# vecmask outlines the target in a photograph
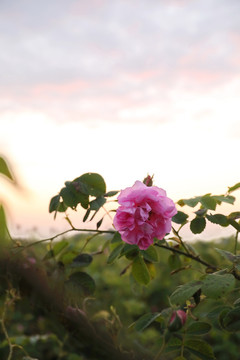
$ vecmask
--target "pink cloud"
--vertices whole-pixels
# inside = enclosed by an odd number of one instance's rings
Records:
[[[32,94],[35,96],[47,94],[52,93],[50,94],[57,95],[64,95],[64,96],[73,94],[85,90],[88,86],[89,88],[89,83],[88,83],[84,81],[74,81],[76,82],[71,82],[59,84],[50,84],[52,83],[39,84],[33,87],[32,90]]]

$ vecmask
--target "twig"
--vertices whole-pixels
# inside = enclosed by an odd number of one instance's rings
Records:
[[[163,245],[161,245],[157,243],[154,244],[154,245],[165,249],[179,254],[190,258],[193,260],[194,260],[211,269],[215,271],[219,269],[215,266],[208,263],[203,260],[198,256],[195,256],[189,253],[187,253],[169,246]]]
[[[61,236],[66,234],[67,233],[75,231],[80,232],[94,232],[98,234],[102,234],[106,233],[109,234],[113,234],[116,232],[113,230],[102,230],[88,229],[84,229],[72,228],[65,231],[55,235],[52,237],[47,238],[36,241],[21,247],[18,247],[19,251],[15,252],[18,253],[27,248],[43,243],[43,242],[52,241]]]

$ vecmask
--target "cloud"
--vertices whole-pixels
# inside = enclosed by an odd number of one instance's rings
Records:
[[[171,105],[171,93],[177,89],[194,91],[197,95],[228,83],[240,72],[240,63],[235,60],[240,58],[239,44],[240,28],[239,16],[240,6],[239,1],[216,0],[174,1],[136,0],[128,1],[92,0],[88,2],[73,0],[67,1],[59,0],[35,2],[28,0],[12,0],[0,2],[0,20],[1,26],[0,45],[3,50],[0,55],[1,80],[0,89],[0,111],[34,109],[43,110],[65,121],[71,116],[75,120],[90,118],[110,120],[119,118],[123,119],[121,113],[128,113],[134,122],[135,108],[144,109],[143,114],[151,114],[157,109],[163,113],[158,116],[159,120],[165,118],[165,108]],[[137,121],[142,117],[136,116]]]

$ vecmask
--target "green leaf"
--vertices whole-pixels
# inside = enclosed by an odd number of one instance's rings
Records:
[[[9,179],[14,182],[15,180],[13,175],[9,167],[3,157],[0,157],[0,174],[4,175],[5,176]]]
[[[238,211],[234,212],[233,212],[229,214],[227,218],[230,219],[231,219],[235,220],[240,218],[240,212]]]
[[[72,181],[75,182],[79,186],[79,190],[87,195],[89,195],[97,197],[104,195],[106,192],[106,185],[104,180],[102,176],[96,173],[86,173]]]
[[[104,217],[103,217],[97,222],[96,227],[98,230],[102,224]]]
[[[125,256],[129,259],[133,259],[134,258],[138,255],[139,251],[139,249],[137,245],[125,244],[121,252],[121,256],[119,257]]]
[[[145,260],[149,261],[150,262],[154,263],[159,261],[158,256],[158,255],[157,251],[153,245],[149,246],[146,250],[142,250],[141,252]]]
[[[229,224],[228,218],[224,215],[220,214],[213,214],[215,215],[209,214],[211,215],[206,215],[206,218],[211,222],[215,224],[218,224],[224,227],[228,226]]]
[[[206,225],[206,221],[204,217],[201,217],[197,216],[191,221],[190,226],[191,231],[195,234],[199,234],[200,233],[204,230]]]
[[[143,285],[147,285],[150,282],[151,278],[147,267],[142,257],[141,256],[137,256],[134,260],[132,266],[132,274],[135,280],[139,283]]]
[[[195,212],[194,213],[198,216],[204,216],[206,214],[208,209],[204,208],[201,208]]]
[[[218,201],[219,202],[221,202],[219,203],[223,202],[231,204],[234,204],[235,200],[236,200],[235,197],[228,195],[224,196],[226,195],[215,195],[211,197]]]
[[[76,272],[72,274],[71,274],[68,281],[66,282],[68,287],[71,287],[72,290],[78,292],[82,293],[85,295],[91,295],[94,293],[95,289],[95,283],[91,276],[84,272]]]
[[[89,265],[91,264],[89,263],[91,263],[93,259],[91,255],[86,253],[84,253],[77,255],[73,260],[73,261],[71,265],[73,267],[85,267]]]
[[[57,195],[51,198],[53,199],[50,200],[49,209],[49,213],[52,213],[53,211],[57,211],[59,206],[60,199],[60,195]]]
[[[201,197],[200,201],[202,205],[206,208],[211,210],[215,210],[216,208],[217,202],[215,198],[209,195],[205,195]]]
[[[116,195],[119,191],[110,191],[105,194],[104,193],[104,197],[112,197]]]
[[[112,245],[114,243],[122,242],[121,236],[119,232],[115,232],[115,233],[111,241]]]
[[[229,223],[239,232],[240,232],[240,224],[233,219],[232,218],[228,218]]]
[[[176,304],[180,305],[185,303],[186,299],[187,300],[195,294],[202,286],[202,281],[192,281],[188,283],[187,284],[181,285],[174,291],[170,297],[170,300],[172,304]]]
[[[10,238],[7,225],[6,217],[4,209],[2,205],[0,205],[0,244],[1,246],[5,246],[8,245]]]
[[[240,188],[240,182],[238,183],[237,183],[233,186],[232,187],[228,187],[228,193],[230,193]]]
[[[187,349],[195,355],[199,357],[200,359],[205,360],[210,360],[215,359],[215,357],[212,349],[210,345],[206,342],[202,340],[198,339],[188,339],[190,340],[186,340],[184,344]]]
[[[237,307],[231,310],[223,316],[222,321],[221,323],[224,328],[225,329],[231,332],[233,332],[240,331],[240,314],[239,307]]]
[[[90,202],[90,210],[95,210],[97,211],[105,204],[106,200],[103,196],[99,196],[101,197],[98,197],[94,200]]]
[[[189,216],[183,212],[182,211],[178,211],[177,214],[172,217],[172,221],[178,224],[182,224],[186,222],[186,221]]]
[[[71,191],[70,187],[65,187],[61,189],[60,194],[63,200],[64,204],[68,206],[68,207],[75,208],[78,204],[79,202],[75,194]]]
[[[234,289],[235,283],[235,279],[233,275],[229,274],[220,275],[216,274],[210,274],[206,276],[204,280],[202,280],[203,283],[202,288],[202,292],[208,297],[214,299],[220,299],[226,294],[230,291]]]
[[[203,335],[207,333],[211,330],[212,326],[208,323],[199,321],[191,324],[189,326],[186,330],[186,333],[196,335]]]
[[[87,222],[86,221],[88,218],[90,214],[91,210],[89,209],[88,208],[83,218],[83,222]]]
[[[187,205],[191,207],[195,207],[198,203],[200,201],[201,197],[193,197],[195,198],[186,199],[182,199],[178,201],[178,204],[181,206]]]
[[[145,329],[157,319],[157,318],[162,314],[157,312],[155,313],[149,313],[145,314],[138,319],[135,323],[135,330],[139,332],[143,331]]]
[[[237,260],[239,261],[240,260],[238,256],[235,255],[228,251],[217,248],[215,248],[218,252],[219,253],[226,259],[233,263],[237,262],[235,261]]]
[[[107,264],[111,264],[117,259],[121,252],[124,247],[124,243],[121,242],[121,243],[114,248],[110,254],[107,260]]]
[[[65,212],[67,209],[67,207],[62,200],[61,202],[60,200],[59,205],[57,211],[60,212]]]

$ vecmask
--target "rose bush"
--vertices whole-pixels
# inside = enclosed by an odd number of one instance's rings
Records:
[[[8,229],[4,208],[0,204],[0,268],[1,272],[0,293],[0,358],[10,360],[19,359],[20,354],[25,355],[22,359],[41,359],[84,360],[88,359],[123,360],[181,360],[197,358],[203,360],[224,360],[228,358],[238,360],[240,332],[239,292],[240,270],[240,256],[238,248],[238,236],[240,232],[240,210],[226,215],[214,211],[221,203],[234,204],[236,198],[231,194],[240,188],[240,182],[229,188],[224,195],[214,195],[210,193],[188,199],[179,199],[177,206],[199,207],[189,215],[182,211],[177,211],[173,201],[167,197],[165,190],[155,187],[150,176],[121,191],[118,197],[119,208],[107,210],[104,203],[113,203],[110,199],[119,191],[107,191],[106,184],[101,175],[94,173],[86,173],[70,181],[66,181],[63,188],[50,200],[49,213],[63,214],[71,228],[49,238],[31,242],[12,238]],[[184,241],[180,233],[183,226],[188,226],[194,235],[203,232],[208,222],[225,227],[231,226],[236,234],[220,244],[221,248],[216,248],[212,242],[206,248],[206,242],[191,245]],[[80,207],[84,210],[83,223],[97,218],[95,229],[76,228],[66,212],[71,209],[75,211]],[[110,212],[115,212],[114,229],[100,229],[106,216],[111,217]],[[5,161],[0,156],[0,173],[13,182],[13,177]],[[69,232],[81,232],[82,236],[64,237]],[[170,235],[171,221],[175,224]],[[30,317],[25,312],[27,308],[31,312]],[[116,291],[119,282],[123,287]],[[224,339],[231,340],[228,346]],[[217,337],[224,340],[215,342]],[[47,320],[44,326],[43,315]],[[24,313],[20,323],[19,316]]]
[[[137,245],[141,250],[145,250],[152,244],[155,238],[162,240],[166,234],[171,231],[171,219],[177,212],[174,202],[166,196],[166,191],[156,186],[147,186],[143,183],[137,180],[133,186],[121,191],[118,197],[118,202],[120,206],[117,211],[113,221],[114,227],[121,235],[122,240],[127,243]]]

